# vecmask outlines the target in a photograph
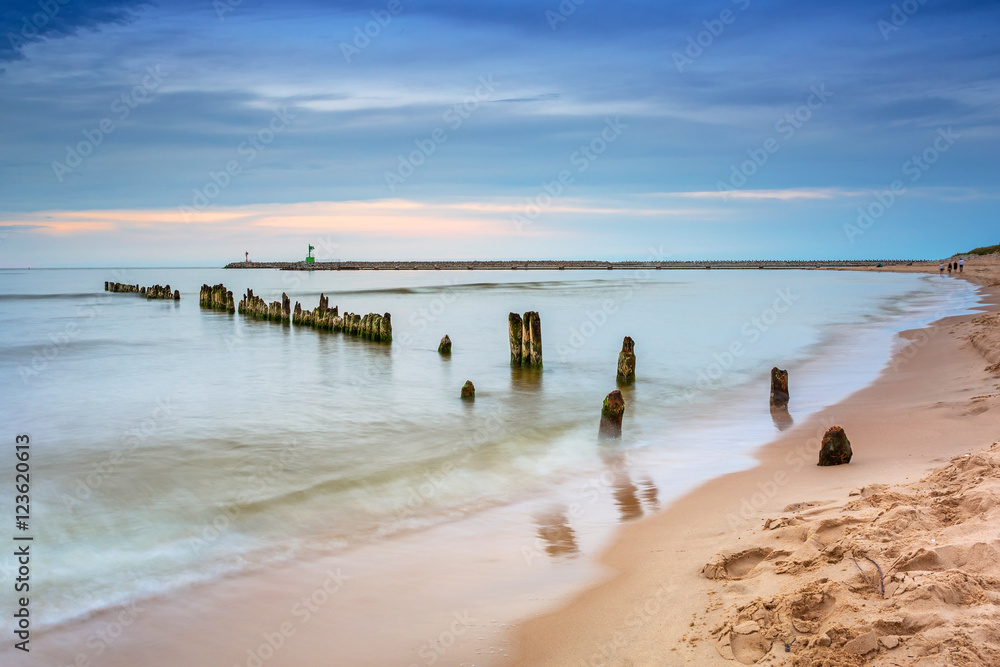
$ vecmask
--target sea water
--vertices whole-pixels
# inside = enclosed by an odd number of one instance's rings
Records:
[[[974,308],[979,292],[964,281],[925,275],[824,271],[625,271],[299,272],[199,269],[0,270],[0,422],[11,447],[16,433],[31,436],[34,623],[47,626],[79,618],[100,609],[306,554],[345,553],[448,524],[476,526],[476,517],[511,504],[533,502],[543,509],[534,525],[493,527],[502,532],[521,531],[545,558],[569,558],[597,548],[585,537],[599,527],[648,514],[705,479],[754,464],[750,453],[789,425],[867,385],[884,369],[901,331]],[[387,344],[201,309],[199,286],[222,282],[238,297],[249,287],[270,302],[284,294],[312,310],[322,292],[343,312],[392,314],[394,342]],[[627,405],[621,442],[599,443],[596,437],[602,400],[616,385],[616,363],[624,335],[635,339],[637,382],[622,389]],[[542,371],[510,368],[507,313],[540,312],[544,355]],[[767,407],[771,366],[790,370],[790,419],[773,419]],[[103,292],[104,281],[168,285],[182,293],[179,303]],[[10,453],[0,458],[1,478],[12,481],[15,461]],[[466,379],[477,386],[475,402],[458,398]],[[0,516],[14,517],[13,495],[3,493]],[[451,356],[438,355],[437,344],[446,333],[454,343]],[[9,555],[0,564],[8,575],[16,565]]]

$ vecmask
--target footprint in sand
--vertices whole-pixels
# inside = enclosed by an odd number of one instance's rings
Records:
[[[713,557],[702,569],[702,574],[708,579],[741,579],[749,575],[756,566],[770,556],[774,550],[764,547],[758,547],[731,554],[721,552]]]
[[[760,631],[760,627],[755,621],[748,621],[734,627],[722,636],[716,646],[717,650],[722,657],[728,660],[735,660],[743,664],[754,664],[770,652],[773,642],[763,637]]]
[[[754,664],[762,658],[771,650],[772,642],[764,638],[759,632],[755,630],[744,633],[740,633],[741,629],[746,630],[745,626],[750,625],[757,626],[753,622],[734,628],[730,636],[730,645],[734,658],[742,664]]]
[[[800,633],[809,634],[817,633],[823,621],[830,617],[834,612],[836,605],[836,598],[824,590],[818,590],[813,586],[802,591],[796,596],[791,598],[789,602],[789,613],[790,621],[794,629]]]

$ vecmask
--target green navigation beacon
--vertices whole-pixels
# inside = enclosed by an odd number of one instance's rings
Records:
[[[312,254],[315,248],[311,244],[308,246],[309,250],[308,254],[305,260],[307,264],[308,263],[314,263],[315,259]]]

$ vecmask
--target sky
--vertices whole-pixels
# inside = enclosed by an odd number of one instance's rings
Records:
[[[196,0],[163,1],[5,0],[0,7],[0,267],[123,266],[217,266],[237,260],[301,260],[311,242],[320,261],[363,259],[936,259],[1000,240],[1000,3],[932,0],[819,3],[772,1],[507,0],[477,3],[436,0]]]

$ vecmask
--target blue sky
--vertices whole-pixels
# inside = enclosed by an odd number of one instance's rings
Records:
[[[215,265],[242,258],[299,259],[309,241],[320,248],[319,259],[530,258],[935,258],[996,241],[1000,194],[1000,5],[994,2],[881,2],[803,3],[755,0],[677,3],[586,0],[467,3],[421,0],[327,2],[234,0],[161,2],[5,1],[0,27],[0,266]]]

